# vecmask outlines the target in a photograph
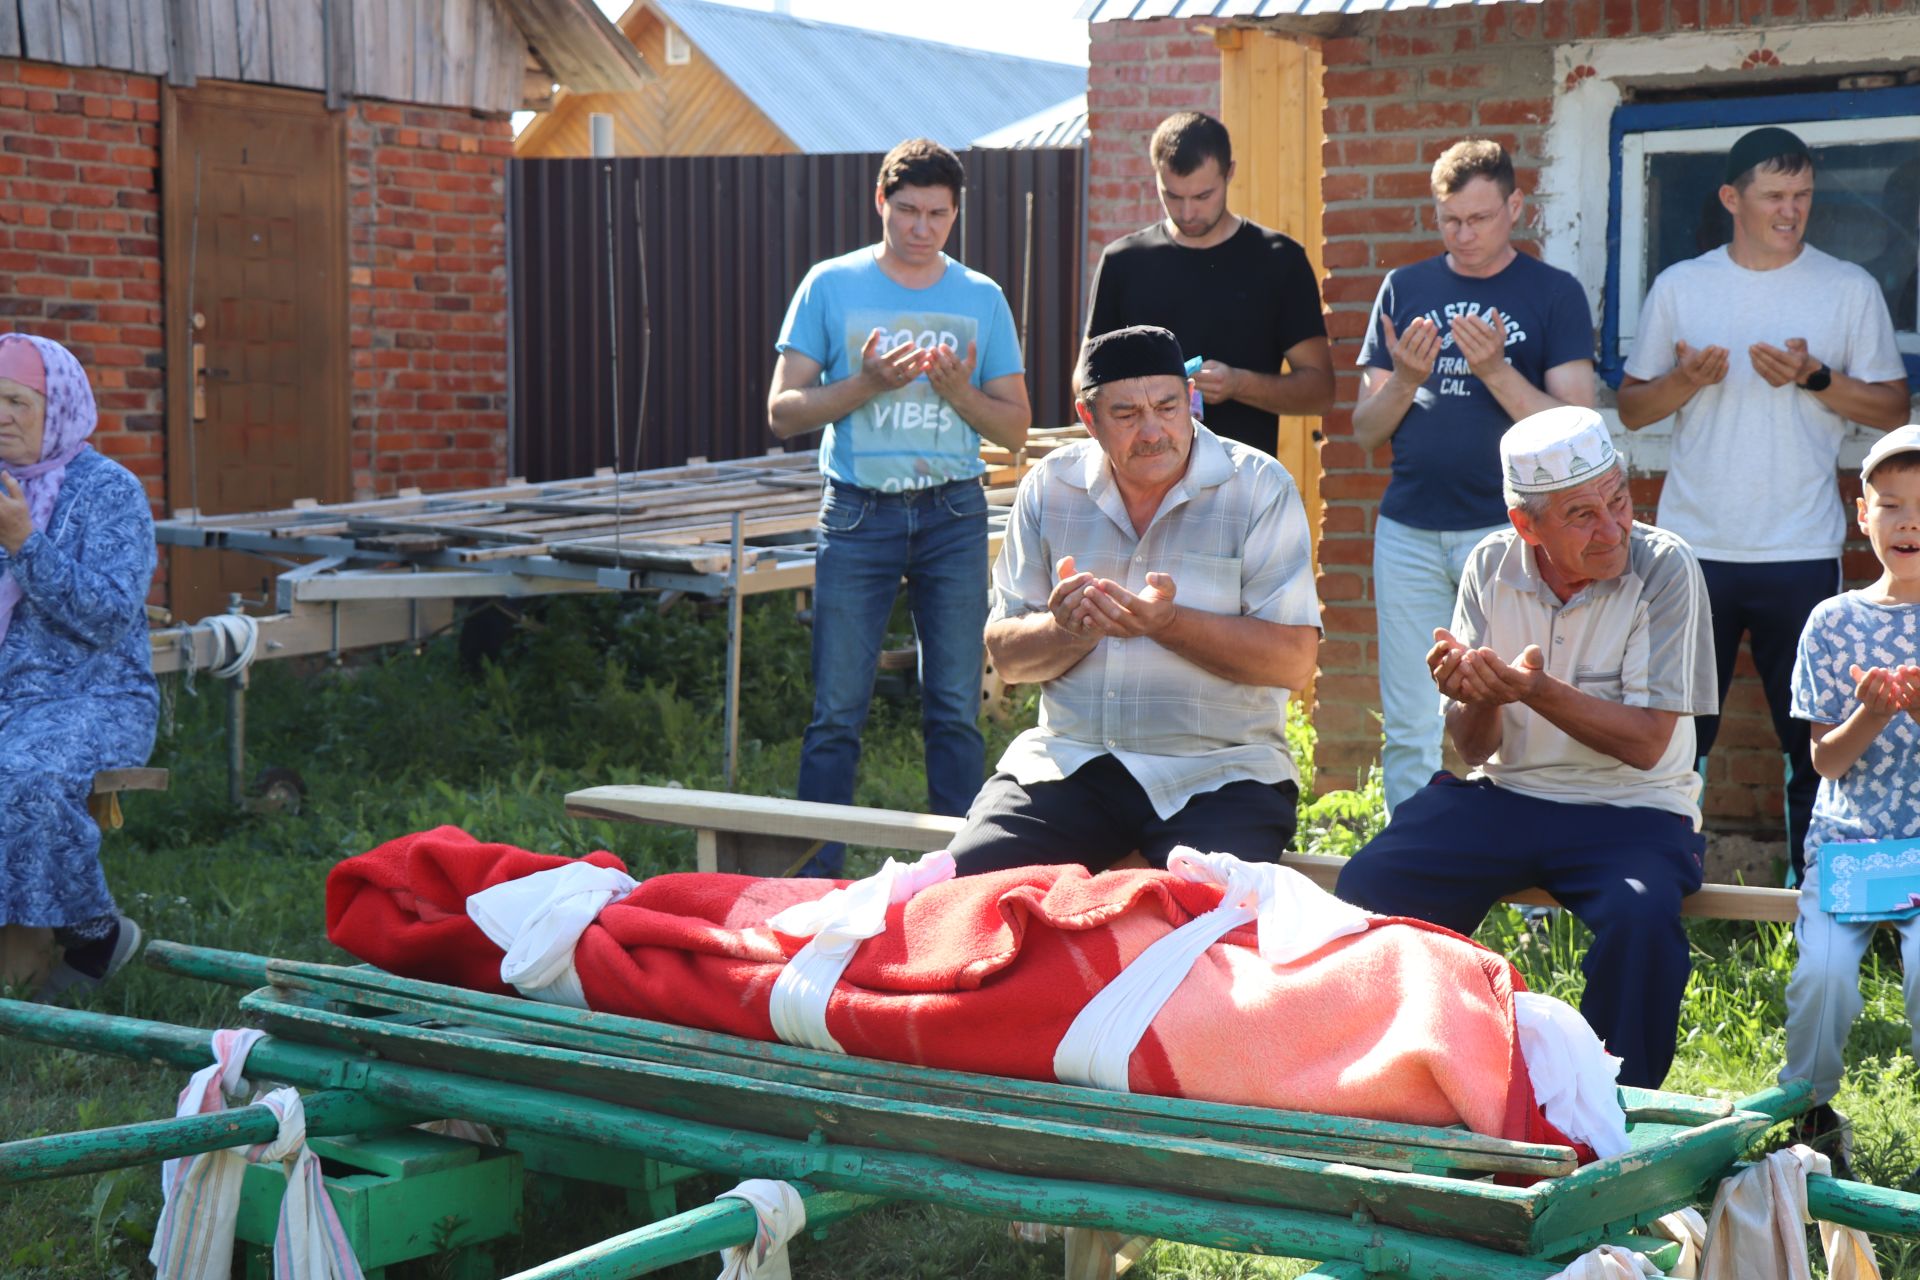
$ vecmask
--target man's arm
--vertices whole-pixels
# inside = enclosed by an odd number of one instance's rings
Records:
[[[1595,400],[1591,360],[1583,359],[1568,361],[1547,370],[1544,387],[1533,386],[1505,357],[1506,334],[1504,317],[1496,309],[1486,320],[1476,314],[1454,318],[1450,328],[1457,350],[1513,422],[1565,403],[1591,408]]]
[[[1629,430],[1636,430],[1673,415],[1704,388],[1723,381],[1729,369],[1729,352],[1719,345],[1695,349],[1682,340],[1675,344],[1676,363],[1672,369],[1654,379],[1643,379],[1627,374],[1617,392],[1617,406],[1622,425]]]
[[[1312,679],[1316,664],[1320,630],[1315,626],[1278,624],[1247,615],[1224,615],[1175,605],[1176,586],[1169,574],[1148,573],[1146,590],[1136,594],[1108,579],[1094,579],[1086,588],[1073,614],[1072,629],[1124,638],[1146,636],[1215,676],[1246,685],[1298,689]]]
[[[1024,375],[1016,372],[989,380],[977,387],[971,380],[977,361],[977,345],[971,342],[964,361],[942,346],[933,349],[927,363],[927,376],[935,390],[969,426],[985,438],[1010,450],[1023,447],[1032,417]]]
[[[1089,630],[1070,631],[1062,627],[1051,612],[1037,612],[989,621],[985,633],[985,646],[997,673],[1008,684],[1039,684],[1063,676],[1098,645],[1102,635]]]
[[[921,371],[925,355],[910,341],[883,353],[878,348],[883,333],[875,329],[863,350],[861,368],[846,378],[825,385],[819,381],[824,367],[817,361],[792,349],[782,352],[777,359],[768,400],[768,422],[773,433],[782,440],[818,429],[845,417],[884,392],[906,384]]]
[[[1317,336],[1296,344],[1285,352],[1286,373],[1268,373],[1230,366],[1218,361],[1205,361],[1193,377],[1194,386],[1209,404],[1231,399],[1277,415],[1320,416],[1333,405],[1334,389],[1331,348],[1327,337]]]
[[[1586,694],[1546,672],[1538,645],[1529,645],[1515,662],[1507,662],[1490,649],[1457,647],[1448,670],[1435,669],[1436,683],[1467,710],[1497,715],[1499,707],[1516,702],[1527,706],[1581,744],[1640,770],[1652,769],[1665,753],[1680,713],[1631,706]],[[1467,756],[1469,745],[1484,747],[1485,726],[1464,719],[1461,728],[1468,731],[1469,742],[1456,733],[1455,742]],[[1449,708],[1449,730],[1455,729],[1455,713]],[[1498,748],[1498,726],[1493,731],[1493,747]],[[1436,653],[1448,646],[1437,642]]]
[[[1380,322],[1393,366],[1390,371],[1370,364],[1364,369],[1361,393],[1352,415],[1355,438],[1368,451],[1389,440],[1399,427],[1433,369],[1441,345],[1437,326],[1424,316],[1411,320],[1404,335],[1396,333],[1392,320],[1382,312]]]

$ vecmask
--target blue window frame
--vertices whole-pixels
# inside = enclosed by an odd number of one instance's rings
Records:
[[[1920,169],[1920,85],[1870,90],[1628,105],[1616,109],[1611,122],[1606,286],[1603,300],[1600,374],[1617,388],[1647,290],[1660,269],[1724,243],[1730,233],[1717,198],[1725,152],[1733,139],[1751,127],[1773,124],[1795,129],[1812,148],[1819,176],[1807,241],[1865,268],[1881,282],[1910,378],[1920,383]]]

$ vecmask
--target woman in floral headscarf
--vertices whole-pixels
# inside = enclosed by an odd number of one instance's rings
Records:
[[[65,955],[37,995],[47,1000],[72,986],[97,986],[129,959],[141,941],[138,926],[117,912],[98,862],[99,833],[86,807],[95,771],[145,764],[154,742],[158,703],[143,612],[156,558],[149,502],[137,478],[87,445],[98,414],[85,372],[70,351],[46,338],[0,335],[0,924],[52,929]]]

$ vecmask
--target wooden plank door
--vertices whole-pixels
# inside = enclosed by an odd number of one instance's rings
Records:
[[[192,88],[162,90],[163,229],[167,352],[168,495],[171,507],[215,515],[283,507],[302,497],[336,502],[349,496],[349,419],[344,122],[317,93],[204,82]],[[175,614],[190,621],[225,608],[229,591],[258,595],[271,568],[257,558],[181,548],[171,553],[169,594]]]

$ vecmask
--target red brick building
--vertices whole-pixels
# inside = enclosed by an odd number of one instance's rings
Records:
[[[0,0],[0,328],[30,331],[67,343],[90,373],[102,412],[94,443],[143,478],[158,514],[195,506],[211,513],[497,481],[506,470],[506,253],[504,168],[512,148],[510,112],[551,97],[555,82],[628,89],[646,77],[637,55],[588,0],[530,6],[519,0],[245,0],[206,8],[164,0],[47,6]],[[174,603],[219,586],[184,562],[174,567]]]
[[[1159,215],[1144,151],[1152,126],[1170,110],[1189,107],[1245,113],[1246,103],[1222,102],[1222,71],[1249,41],[1282,40],[1309,46],[1319,58],[1324,140],[1318,155],[1284,152],[1292,121],[1254,116],[1253,137],[1235,135],[1236,150],[1318,174],[1323,291],[1340,374],[1339,408],[1321,423],[1319,565],[1326,629],[1316,707],[1322,785],[1348,785],[1378,754],[1370,531],[1390,460],[1390,445],[1369,455],[1352,439],[1349,412],[1360,381],[1353,368],[1370,305],[1386,270],[1439,251],[1427,171],[1437,152],[1464,135],[1494,136],[1514,153],[1528,197],[1527,247],[1584,282],[1599,326],[1597,364],[1615,382],[1647,283],[1666,263],[1700,251],[1700,190],[1731,137],[1758,123],[1788,124],[1825,152],[1811,238],[1881,276],[1911,371],[1920,352],[1913,281],[1920,216],[1920,4],[1901,0],[1555,0],[1318,17],[1211,18],[1206,2],[1176,5],[1180,19],[1093,22],[1089,84],[1089,252]],[[1710,775],[1706,809],[1714,826],[1778,829],[1782,768],[1758,686],[1750,677],[1736,682]],[[1626,436],[1613,419],[1645,518],[1650,518],[1666,461],[1665,425]],[[1856,430],[1842,454],[1842,490],[1858,492],[1843,470],[1861,456],[1867,432]],[[1858,545],[1847,556],[1849,578],[1868,577],[1872,558]],[[1254,11],[1279,13],[1303,6],[1282,0]]]

